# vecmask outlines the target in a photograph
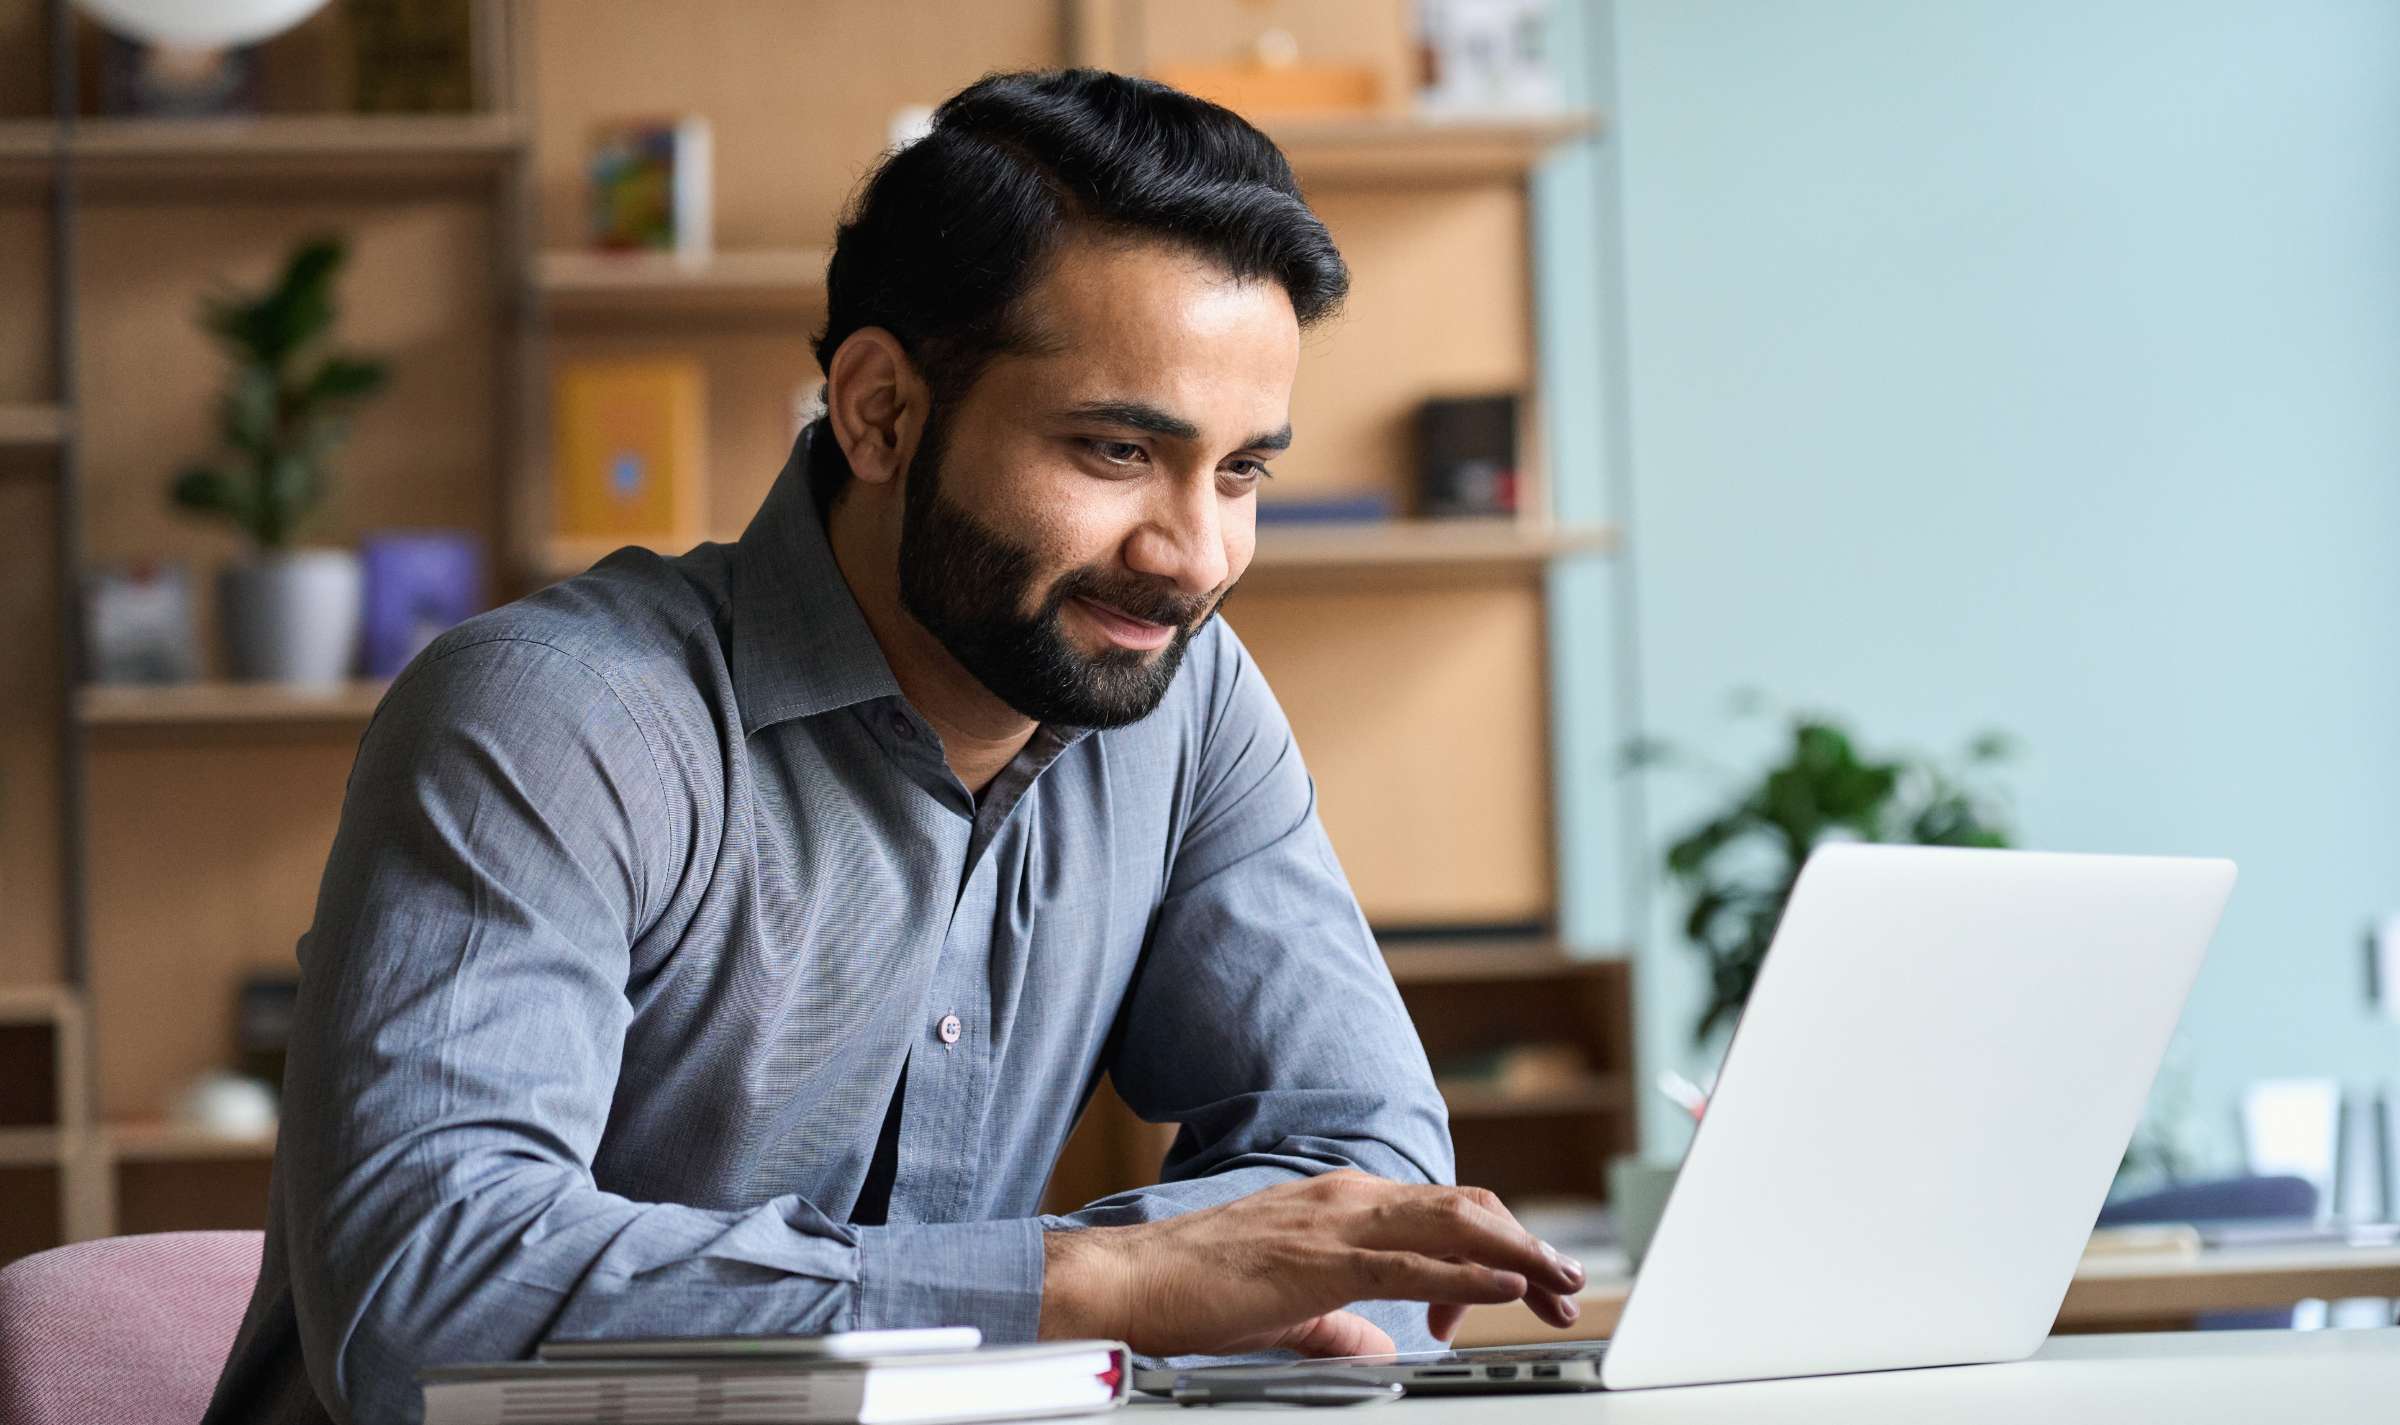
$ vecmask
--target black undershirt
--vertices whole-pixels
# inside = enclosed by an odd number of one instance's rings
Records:
[[[871,1163],[849,1216],[850,1224],[862,1226],[879,1226],[887,1223],[891,1193],[896,1179],[898,1141],[905,1089],[905,1061],[890,1101]]]

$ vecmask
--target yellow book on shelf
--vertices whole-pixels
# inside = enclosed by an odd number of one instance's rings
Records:
[[[612,538],[677,548],[701,538],[705,449],[705,380],[698,361],[686,357],[572,361],[561,365],[555,380],[553,478],[556,533],[564,537]]]

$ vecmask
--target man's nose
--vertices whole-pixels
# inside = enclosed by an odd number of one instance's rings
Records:
[[[1159,501],[1128,542],[1126,564],[1136,572],[1171,582],[1179,593],[1189,597],[1204,597],[1221,588],[1228,574],[1221,506],[1211,481],[1176,481],[1169,489],[1162,489]]]

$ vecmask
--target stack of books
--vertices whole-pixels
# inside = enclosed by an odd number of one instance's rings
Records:
[[[1090,1340],[985,1348],[970,1328],[938,1332],[859,1333],[826,1337],[658,1338],[546,1342],[532,1361],[435,1367],[421,1372],[426,1425],[512,1425],[528,1421],[607,1421],[635,1425],[680,1425],[684,1422],[748,1422],[752,1425],[913,1425],[1102,1413],[1123,1403],[1130,1387],[1129,1353],[1121,1342]]]

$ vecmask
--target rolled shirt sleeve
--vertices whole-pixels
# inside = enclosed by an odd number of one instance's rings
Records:
[[[415,1371],[438,1362],[521,1357],[546,1336],[822,1331],[906,1325],[974,1324],[995,1340],[1032,1340],[1039,1320],[1042,1227],[1032,1220],[852,1228],[791,1194],[740,1211],[635,1201],[597,1187],[591,1165],[610,1115],[627,1023],[630,949],[684,872],[692,812],[612,681],[566,652],[526,640],[494,639],[421,660],[390,693],[362,742],[312,927],[300,945],[302,975],[276,1173],[295,1311],[312,1386],[339,1419],[413,1420],[421,1409]]]

